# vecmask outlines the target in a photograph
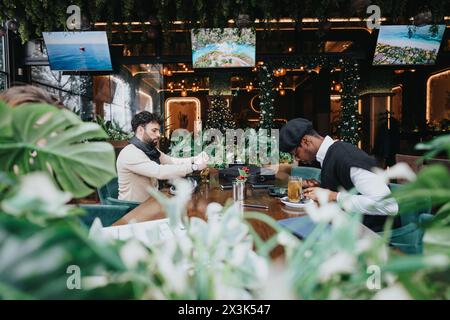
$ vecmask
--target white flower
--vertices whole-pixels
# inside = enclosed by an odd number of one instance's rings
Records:
[[[244,243],[240,243],[234,247],[232,251],[232,255],[230,260],[229,262],[230,264],[235,266],[239,266],[243,264],[245,260],[247,255],[249,255],[249,254],[252,249],[248,244]]]
[[[278,243],[283,246],[285,247],[289,247],[293,248],[299,245],[299,241],[291,234],[283,230],[284,231],[279,232],[277,236]]]
[[[40,199],[45,203],[52,203],[60,205],[68,202],[71,198],[71,194],[66,192],[62,192],[58,189],[50,178],[45,173],[37,172],[26,175],[22,180],[21,185],[21,194],[30,198]]]
[[[399,285],[394,285],[394,286],[380,290],[381,291],[377,292],[373,298],[375,300],[412,300],[412,298],[409,294],[404,288],[403,286]]]
[[[436,255],[428,256],[424,258],[426,264],[430,267],[439,268],[443,268],[448,267],[450,263],[450,258],[449,260],[448,256],[444,255],[440,254],[442,255]]]
[[[288,273],[285,272],[285,266],[280,263],[275,263],[277,264],[272,264],[268,270],[269,274],[270,274],[262,284],[262,287],[257,292],[257,299],[268,300],[290,300],[295,299],[295,295],[292,289],[292,284],[288,276]]]
[[[227,285],[226,285],[219,280],[215,280],[214,295],[214,299],[223,300],[251,300],[252,296],[245,289],[241,288],[234,287]]]
[[[332,278],[333,275],[338,274],[349,274],[354,271],[356,266],[356,262],[355,257],[345,252],[338,252],[330,257],[329,259],[322,263],[322,264],[319,268],[319,279],[323,282],[327,281]]]
[[[89,230],[89,235],[87,236],[93,240],[98,243],[103,244],[110,242],[111,242],[111,240],[108,236],[103,230],[103,226],[100,219],[98,217],[96,218],[95,218]]]
[[[246,265],[252,270],[253,282],[246,285],[250,288],[260,288],[262,283],[266,281],[269,276],[269,265],[268,261],[264,257],[257,255],[254,251],[250,250],[247,255],[248,261]]]
[[[377,168],[373,168],[373,172],[382,178],[387,183],[392,179],[404,179],[409,181],[413,181],[416,179],[416,175],[413,171],[409,166],[408,164],[404,163],[400,162],[402,163],[398,163],[392,167],[385,170],[384,170]]]
[[[85,290],[91,290],[96,288],[103,287],[109,284],[108,278],[105,276],[87,276],[82,278],[81,283],[81,287]]]
[[[137,265],[139,261],[141,261],[145,260],[148,256],[149,255],[147,250],[141,245],[141,243],[134,239],[129,241],[120,249],[120,255],[125,265],[129,268],[135,268]]]
[[[210,202],[206,209],[206,215],[208,218],[209,219],[220,214],[223,209],[223,206],[220,204],[216,202]]]
[[[324,223],[338,221],[344,213],[342,211],[337,204],[333,203],[328,203],[319,207],[314,203],[310,203],[305,206],[305,210],[311,219],[315,222],[326,222]]]
[[[171,227],[175,229],[181,224],[181,220],[183,215],[186,211],[187,205],[191,198],[191,195],[193,191],[192,184],[186,180],[182,179],[175,179],[172,183],[176,189],[176,196],[169,198],[162,194],[155,188],[148,188],[148,192],[163,206],[164,210],[168,215]]]
[[[50,214],[61,217],[65,216],[69,207],[64,205],[72,198],[71,193],[60,191],[48,175],[41,172],[36,172],[25,175],[21,180],[19,192],[16,196],[2,202],[2,208],[7,212],[13,214],[20,214],[23,210],[25,206],[33,201],[37,201],[41,208],[48,212]],[[29,202],[24,203],[23,200],[24,198]],[[16,201],[20,198],[22,201]]]

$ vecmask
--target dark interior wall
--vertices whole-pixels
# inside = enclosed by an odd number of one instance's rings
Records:
[[[331,92],[330,87],[331,84],[330,73],[328,69],[322,69],[317,77],[313,83],[313,102],[314,114],[313,123],[316,130],[319,134],[324,135],[329,134],[330,130],[330,96]]]
[[[415,72],[409,72],[404,74],[403,81],[403,102],[402,125],[405,131],[412,131],[417,128],[423,131],[426,127],[426,84],[429,73],[422,70],[418,70]]]

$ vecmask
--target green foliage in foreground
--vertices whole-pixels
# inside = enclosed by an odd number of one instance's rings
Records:
[[[44,165],[68,161],[60,150],[68,151],[71,147],[80,148],[89,154],[92,149],[84,149],[81,142],[99,135],[98,126],[85,127],[66,113],[59,113],[46,106],[33,106],[37,108],[10,110],[1,105],[0,130],[1,143],[0,152],[4,172],[0,176],[0,298],[7,299],[249,299],[450,299],[450,194],[449,173],[440,165],[430,166],[421,171],[413,182],[393,194],[406,212],[410,204],[430,199],[437,212],[435,218],[425,225],[425,249],[423,255],[402,255],[386,247],[384,239],[377,237],[359,237],[360,215],[348,215],[335,203],[322,203],[320,207],[310,206],[306,211],[318,226],[305,241],[301,241],[283,229],[269,216],[258,213],[243,213],[238,205],[224,206],[212,203],[207,207],[208,222],[195,218],[187,219],[186,210],[190,197],[190,185],[184,181],[177,181],[177,196],[168,198],[156,190],[149,191],[161,204],[168,216],[173,235],[168,241],[155,237],[155,230],[149,230],[149,241],[141,242],[137,239],[122,241],[111,240],[104,235],[97,220],[89,231],[79,221],[81,210],[67,204],[71,197],[72,190],[62,183],[61,170],[48,171]],[[94,156],[88,164],[89,170],[77,167],[74,159],[69,167],[81,177],[95,168],[102,167],[103,173],[94,174],[89,179],[89,185],[101,185],[113,169],[110,160],[100,161],[106,153],[99,157]],[[429,149],[432,155],[437,149],[450,154],[450,135],[418,147]],[[276,232],[264,241],[253,229],[254,223],[270,225]],[[275,263],[271,260],[270,253],[277,245],[284,248],[285,260]],[[70,289],[76,282],[70,269],[75,265],[81,272],[80,290]],[[14,117],[27,120],[20,130]],[[14,170],[14,158],[18,160],[19,170]],[[45,119],[48,127],[38,126]],[[22,158],[35,160],[31,165]],[[28,155],[36,150],[38,155]]]

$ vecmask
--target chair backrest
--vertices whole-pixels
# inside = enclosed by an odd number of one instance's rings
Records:
[[[113,205],[126,206],[131,210],[135,208],[141,204],[141,202],[122,200],[120,200],[115,198],[109,197],[106,199],[106,204],[109,205]]]
[[[86,225],[90,227],[95,219],[95,218],[99,218],[101,221],[103,226],[106,227],[111,226],[115,222],[121,218],[131,210],[128,206],[110,205],[80,205],[79,207],[85,210],[86,214],[80,217],[81,221]]]
[[[421,224],[432,216],[430,213],[431,211],[431,198],[425,202],[421,201],[411,205],[414,209],[407,213],[401,213],[400,216],[401,226],[392,230],[391,229],[389,244],[394,247],[407,254],[420,254],[423,250],[423,239],[424,231]],[[399,188],[403,187],[402,185],[391,183],[389,186],[392,192]],[[380,232],[379,235],[383,236],[383,232]]]
[[[321,180],[321,170],[317,168],[309,167],[297,166],[299,167],[292,167],[291,172],[291,176],[296,176],[300,177],[304,179],[314,179],[320,182]]]
[[[118,197],[118,178],[116,177],[109,182],[105,185],[97,189],[99,195],[100,201],[103,204],[108,204],[107,198],[113,198],[117,199]]]

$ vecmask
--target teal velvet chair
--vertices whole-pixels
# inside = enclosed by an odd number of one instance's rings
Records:
[[[118,197],[118,178],[116,177],[100,188],[98,188],[98,192],[101,204],[107,204],[107,198],[112,198],[117,199]]]
[[[428,221],[434,217],[431,214],[431,198],[424,203],[423,202],[415,204],[416,209],[411,212],[400,214],[401,226],[391,230],[389,244],[394,247],[407,254],[419,254],[423,252],[423,242],[424,230],[422,226],[424,222]],[[390,184],[389,186],[392,191],[402,187],[402,185],[396,184]],[[384,236],[384,232],[379,232],[379,236]]]
[[[296,176],[300,177],[304,179],[314,179],[320,182],[321,180],[321,171],[320,169],[311,167],[296,166],[291,168],[291,176]]]
[[[90,227],[95,219],[95,218],[99,218],[101,221],[103,226],[106,227],[110,226],[129,212],[129,206],[109,205],[100,205],[80,205],[79,207],[85,210],[86,214],[80,217],[80,219],[86,226]]]
[[[116,177],[109,182],[105,185],[98,189],[98,192],[101,204],[108,205],[114,205],[127,206],[131,210],[135,208],[141,204],[140,202],[121,200],[118,199],[118,178]]]

